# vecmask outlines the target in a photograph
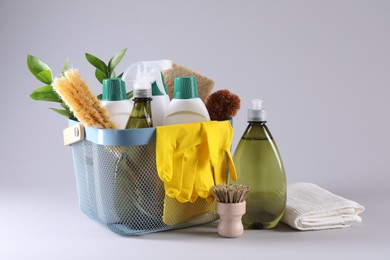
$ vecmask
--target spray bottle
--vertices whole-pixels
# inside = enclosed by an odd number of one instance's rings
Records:
[[[164,60],[147,61],[143,61],[132,64],[125,72],[121,78],[126,81],[127,85],[132,85],[134,93],[134,98],[136,98],[136,93],[141,93],[140,89],[150,89],[146,92],[151,92],[150,96],[149,96],[151,104],[151,116],[153,119],[153,126],[157,126],[162,125],[164,120],[166,111],[170,101],[164,81],[162,71],[167,70],[172,68],[172,61],[163,59]],[[144,90],[142,95],[147,95]]]

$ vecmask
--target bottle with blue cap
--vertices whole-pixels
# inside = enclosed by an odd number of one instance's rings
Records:
[[[120,129],[124,129],[128,120],[131,111],[133,107],[133,102],[127,98],[126,93],[126,88],[125,83],[122,79],[118,78],[109,78],[103,80],[102,92],[102,96],[101,103],[102,107],[105,107],[112,120],[116,125]]]
[[[252,101],[252,108],[248,110],[248,125],[238,144],[233,156],[233,160],[236,168],[237,178],[236,182],[242,184],[249,186],[251,190],[246,200],[247,207],[246,212],[242,219],[243,224],[245,229],[267,229],[275,227],[283,216],[286,204],[286,178],[285,171],[281,156],[275,141],[266,124],[266,111],[262,109],[262,100],[256,99]]]
[[[198,95],[198,91],[196,77],[192,76],[188,76],[186,77],[179,77],[175,78],[174,83],[174,94],[173,98],[169,104],[164,121],[164,125],[168,125],[195,122],[210,121],[210,117],[207,109],[205,105]]]

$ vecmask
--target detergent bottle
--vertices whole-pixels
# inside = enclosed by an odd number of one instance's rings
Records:
[[[286,178],[284,166],[277,145],[266,124],[266,111],[262,109],[262,100],[256,99],[252,101],[252,108],[248,110],[248,125],[238,144],[233,156],[233,160],[236,168],[237,178],[236,182],[242,184],[249,186],[251,190],[246,199],[247,210],[242,220],[245,229],[267,229],[275,227],[281,218],[284,212],[286,204]]]
[[[205,105],[198,95],[198,91],[196,77],[192,76],[188,76],[186,77],[179,77],[175,78],[174,83],[174,96],[169,105],[166,114],[164,121],[164,125],[168,125],[184,123],[199,122],[206,121],[210,121],[210,117],[207,109]]]
[[[102,107],[105,107],[113,122],[117,125],[118,129],[125,129],[131,111],[133,107],[133,102],[127,98],[126,93],[126,88],[125,83],[122,79],[118,78],[109,78],[103,80],[102,91],[102,96],[101,103]]]

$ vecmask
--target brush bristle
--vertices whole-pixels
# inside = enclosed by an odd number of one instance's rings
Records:
[[[226,89],[222,89],[224,90],[219,90],[211,94],[208,98],[206,103],[206,107],[209,113],[211,120],[216,120],[220,121],[229,119],[235,116],[240,108],[240,98],[235,94]]]
[[[215,83],[214,81],[198,73],[183,66],[173,63],[172,69],[163,71],[164,81],[168,89],[169,98],[173,99],[174,87],[174,80],[176,77],[191,76],[195,76],[197,81],[198,91],[198,95],[201,100],[205,103],[207,99],[212,91],[214,87]]]
[[[88,127],[92,126],[94,127],[108,129],[116,129],[115,124],[111,120],[105,108],[101,107],[100,102],[93,94],[88,86],[81,77],[77,70],[72,69],[65,72],[64,76],[54,79],[53,87],[58,94],[64,101],[68,105],[70,109],[81,123]]]
[[[239,203],[245,201],[246,198],[250,190],[248,186],[240,184],[221,184],[223,185],[218,185],[211,187],[211,192],[217,201],[217,202],[226,203]]]

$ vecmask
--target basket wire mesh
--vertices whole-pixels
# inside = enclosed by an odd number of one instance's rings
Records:
[[[83,140],[72,145],[73,156],[80,207],[83,213],[107,227],[114,232],[124,235],[140,235],[155,232],[187,227],[215,221],[218,217],[215,211],[215,204],[207,202],[203,199],[198,199],[196,203],[181,203],[169,201],[165,196],[164,185],[158,176],[156,168],[155,143],[133,146],[117,146],[97,144],[88,140]]]

